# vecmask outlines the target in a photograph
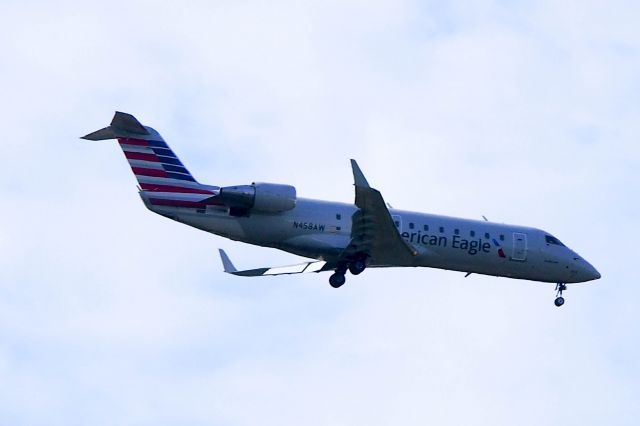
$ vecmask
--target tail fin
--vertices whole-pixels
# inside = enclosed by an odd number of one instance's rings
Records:
[[[146,191],[189,193],[210,194],[211,192],[207,186],[199,184],[155,129],[142,125],[133,115],[121,112],[116,112],[110,126],[104,128],[82,137],[84,139],[93,141],[111,139],[117,139],[141,188]]]
[[[148,207],[159,206],[193,208],[204,208],[210,203],[204,201],[217,193],[219,188],[198,183],[155,129],[142,125],[134,116],[121,112],[116,112],[110,126],[103,128],[81,138],[94,141],[112,139],[117,139],[141,188],[141,195]]]

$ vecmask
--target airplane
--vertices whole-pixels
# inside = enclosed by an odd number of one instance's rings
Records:
[[[297,265],[238,270],[224,251],[219,250],[224,272],[238,276],[250,277],[332,271],[329,282],[332,287],[339,288],[345,283],[347,271],[356,276],[369,268],[392,267],[428,267],[477,274],[552,283],[556,284],[555,306],[564,305],[563,293],[568,283],[579,283],[598,279],[602,276],[592,265],[548,232],[536,228],[465,219],[393,209],[384,200],[380,192],[371,187],[355,160],[351,160],[355,190],[354,204],[302,198],[297,196],[296,188],[290,185],[254,182],[250,184],[224,187],[201,184],[191,174],[156,130],[139,122],[133,115],[117,111],[109,126],[81,137],[92,141],[117,139],[138,182],[139,194],[146,207],[153,212],[179,222],[220,236],[250,244],[278,249],[314,260]]]

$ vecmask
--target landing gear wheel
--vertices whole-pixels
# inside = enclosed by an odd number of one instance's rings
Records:
[[[329,281],[330,285],[334,288],[338,288],[342,286],[345,283],[346,279],[344,273],[342,273],[336,272],[330,276]]]
[[[565,302],[564,298],[562,296],[563,291],[567,288],[565,283],[558,283],[556,286],[557,293],[556,298],[554,302],[555,306],[559,307],[563,305]]]
[[[366,264],[364,260],[357,260],[355,261],[350,263],[348,268],[351,274],[356,275],[358,275],[364,271],[366,267]]]

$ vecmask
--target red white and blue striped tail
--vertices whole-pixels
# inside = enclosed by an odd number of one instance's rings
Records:
[[[154,194],[149,200],[152,204],[180,207],[200,208],[205,206],[204,200],[217,194],[218,187],[203,185],[197,182],[156,130],[148,126],[144,126],[132,115],[121,112],[116,112],[110,125],[81,138],[94,141],[100,140],[117,139],[142,190]]]

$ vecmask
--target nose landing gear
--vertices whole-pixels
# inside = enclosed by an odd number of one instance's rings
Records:
[[[562,306],[565,302],[564,298],[562,296],[563,291],[566,290],[566,284],[564,283],[558,283],[556,286],[557,296],[554,302],[555,306],[559,307]]]

